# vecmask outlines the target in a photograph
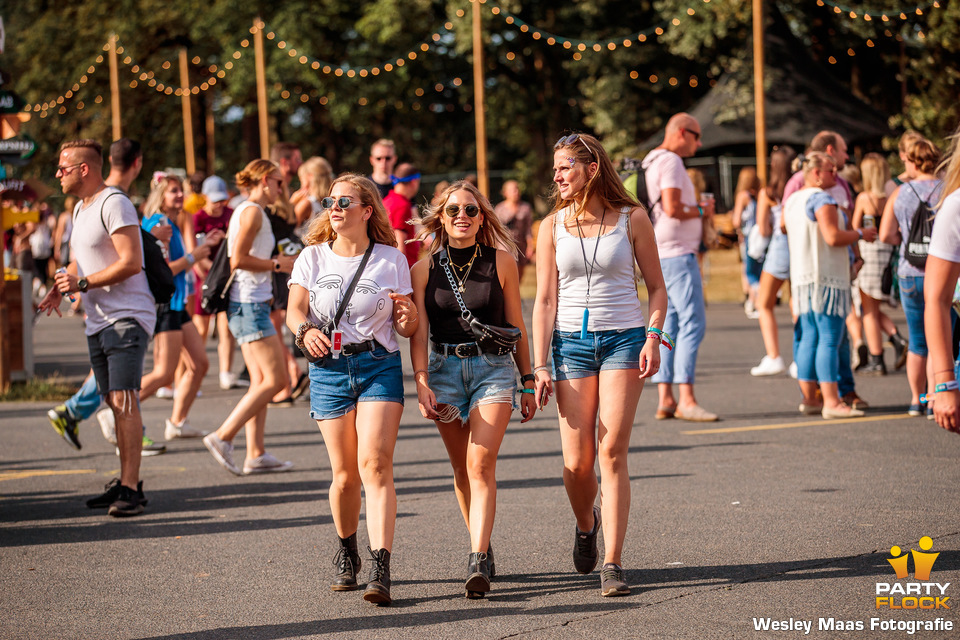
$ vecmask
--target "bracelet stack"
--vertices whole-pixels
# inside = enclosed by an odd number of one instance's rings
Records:
[[[675,348],[675,341],[665,332],[655,327],[651,327],[647,329],[646,337],[649,338],[658,340],[667,350],[671,350]]]
[[[540,371],[544,371],[549,373],[549,367],[545,365],[543,365],[534,368],[533,373],[534,375]]]
[[[298,326],[297,332],[295,340],[295,345],[300,349],[304,351],[305,347],[303,339],[307,331],[311,329],[319,329],[318,325],[308,321],[305,321]]]

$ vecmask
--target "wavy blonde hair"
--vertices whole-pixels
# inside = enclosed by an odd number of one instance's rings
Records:
[[[258,184],[264,177],[276,172],[280,172],[279,165],[269,160],[263,159],[255,159],[246,165],[244,169],[235,174],[235,181],[238,188],[249,190]]]
[[[494,248],[503,248],[515,257],[520,255],[512,235],[500,221],[496,215],[490,202],[473,184],[462,179],[449,185],[435,198],[434,202],[423,208],[416,222],[422,226],[415,239],[426,242],[432,234],[433,238],[429,245],[430,255],[436,254],[449,243],[443,224],[444,208],[452,194],[458,191],[466,191],[475,197],[485,221],[477,233],[477,241]]]
[[[953,134],[949,136],[950,146],[947,154],[937,169],[937,173],[945,172],[943,179],[944,183],[941,194],[942,194],[937,207],[941,207],[946,197],[958,189],[960,189],[960,125]]]
[[[330,191],[334,176],[332,168],[328,161],[322,157],[318,156],[313,156],[306,160],[300,167],[298,173],[302,183],[305,175],[310,177],[310,185],[308,189],[311,196],[319,200],[326,196]]]
[[[890,178],[890,170],[889,165],[885,157],[878,153],[872,152],[864,155],[860,167],[862,181],[863,191],[868,192],[879,198],[886,198],[885,186]]]
[[[347,173],[336,178],[330,186],[327,195],[332,192],[333,188],[340,183],[347,183],[357,190],[360,196],[360,203],[362,207],[370,207],[374,210],[367,222],[367,235],[373,243],[397,247],[397,241],[377,188],[367,177],[354,173]],[[308,246],[336,240],[337,234],[332,228],[328,214],[325,210],[312,222],[303,238],[304,244]]]
[[[162,207],[165,191],[171,183],[179,184],[183,189],[183,181],[175,174],[157,172],[152,180],[151,190],[144,203],[143,208],[144,216],[148,216],[158,213],[167,213],[162,211]],[[179,219],[173,221],[179,225]],[[173,214],[178,217],[180,212]]]

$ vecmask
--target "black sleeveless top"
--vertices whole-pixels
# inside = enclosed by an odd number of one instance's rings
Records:
[[[450,344],[473,343],[475,339],[466,322],[461,317],[461,311],[443,267],[439,263],[439,257],[434,254],[425,293],[425,302],[432,340],[437,343]],[[461,295],[466,306],[481,322],[496,326],[506,326],[503,291],[498,276],[496,264],[497,249],[481,244],[480,251],[475,260]],[[474,253],[476,245],[465,249],[459,249],[447,246],[447,251],[452,263],[461,267],[467,264]],[[450,269],[456,278],[461,276],[461,271],[450,265]]]

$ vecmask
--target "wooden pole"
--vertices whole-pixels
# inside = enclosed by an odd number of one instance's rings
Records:
[[[477,153],[477,168],[478,188],[484,195],[489,197],[489,182],[487,168],[487,146],[485,122],[484,97],[483,47],[480,2],[473,1],[473,48],[474,92],[475,130]]]
[[[188,177],[196,171],[193,126],[191,102],[191,94],[189,82],[188,56],[186,48],[180,48],[179,56],[181,83],[181,94],[186,164],[186,170]]]
[[[269,126],[264,53],[263,38],[263,29],[265,25],[258,16],[254,22],[254,31],[255,59],[258,105],[260,140],[260,158],[269,158]]]
[[[118,70],[117,53],[117,34],[112,34],[109,40],[109,62],[111,97],[112,125],[113,139],[118,140],[122,137],[122,133],[120,109],[120,100]]]
[[[755,115],[757,174],[762,187],[767,184],[767,150],[765,116],[764,75],[764,21],[763,0],[753,0],[753,29],[754,51]]]

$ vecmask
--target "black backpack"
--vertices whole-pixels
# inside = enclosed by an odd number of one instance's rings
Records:
[[[143,249],[143,266],[150,290],[157,304],[168,304],[176,290],[173,274],[164,256],[162,242],[138,225],[140,231]],[[106,226],[103,217],[103,207],[108,199],[114,195],[126,195],[121,192],[110,193],[105,199],[101,207],[101,222],[106,230]]]
[[[920,201],[913,215],[907,237],[907,242],[905,252],[905,258],[912,265],[920,269],[924,269],[927,258],[934,220],[936,213],[928,203],[922,199],[910,183],[906,183]]]
[[[224,238],[201,287],[200,307],[205,312],[211,315],[227,310],[230,301],[229,292],[233,279],[234,273],[231,269],[228,253],[228,240]]]

